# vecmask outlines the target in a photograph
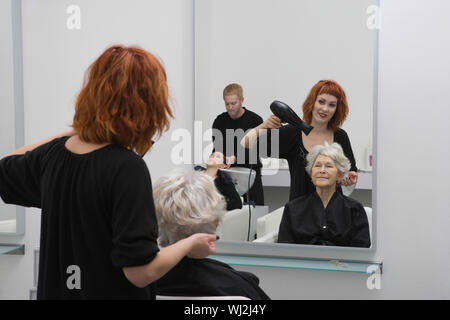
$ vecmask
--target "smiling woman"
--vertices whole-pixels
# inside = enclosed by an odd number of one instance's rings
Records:
[[[274,115],[269,116],[262,124],[249,131],[246,136],[242,139],[241,144],[246,147],[255,148],[256,137],[267,135],[267,153],[272,156],[271,151],[278,149],[272,147],[272,130],[279,129],[279,140],[278,144],[279,158],[288,160],[291,181],[289,201],[314,191],[314,186],[305,171],[307,154],[316,145],[337,142],[343,147],[345,156],[351,161],[351,170],[346,175],[343,185],[351,185],[356,184],[358,175],[355,159],[349,138],[345,130],[341,128],[347,116],[349,108],[344,90],[337,82],[330,80],[320,80],[311,89],[303,105],[303,120],[314,127],[308,135],[291,125],[281,125],[281,120]]]

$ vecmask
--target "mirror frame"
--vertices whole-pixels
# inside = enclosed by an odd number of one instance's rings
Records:
[[[373,121],[372,136],[372,154],[373,158],[372,175],[372,244],[371,248],[362,248],[331,246],[324,246],[293,244],[265,243],[259,243],[238,241],[220,240],[216,242],[216,253],[220,255],[230,255],[268,257],[291,258],[332,259],[359,261],[373,261],[377,250],[377,217],[378,213],[377,206],[377,126],[378,104],[378,91],[379,35],[379,28],[371,30],[374,32],[374,52],[373,75],[373,92],[372,99],[373,103],[372,116]],[[198,48],[196,35],[198,22],[196,17],[197,7],[197,0],[193,0],[194,36],[194,104],[193,117],[195,122],[196,79],[197,80],[196,69],[197,55],[198,57],[197,47]],[[380,9],[380,0],[374,0],[374,4]]]
[[[12,36],[12,42],[11,46],[13,53],[14,97],[14,106],[15,110],[14,115],[15,130],[14,137],[14,144],[16,149],[24,145],[24,111],[23,76],[23,61],[22,38],[22,0],[10,0],[11,6]],[[20,206],[16,206],[16,228],[15,232],[0,232],[0,236],[16,236],[25,234],[25,208]]]

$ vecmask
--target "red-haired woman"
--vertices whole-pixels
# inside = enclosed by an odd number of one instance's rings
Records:
[[[344,185],[351,185],[357,183],[357,169],[349,138],[346,132],[340,127],[345,120],[349,110],[345,93],[341,86],[337,82],[330,80],[322,80],[313,86],[303,105],[303,120],[315,128],[307,135],[298,129],[291,125],[286,125],[282,126],[280,119],[274,115],[269,116],[264,123],[250,131],[241,141],[241,145],[252,148],[255,144],[256,138],[263,134],[267,134],[268,155],[271,156],[271,130],[259,130],[262,129],[279,129],[279,153],[277,157],[287,159],[289,166],[291,181],[290,186],[290,194],[289,201],[315,191],[314,187],[309,176],[305,170],[307,154],[314,146],[320,144],[337,142],[342,146],[344,153],[351,163],[351,170],[341,183]]]
[[[186,256],[201,258],[215,252],[214,242],[217,236],[208,234],[196,234],[160,250],[157,244],[158,231],[149,172],[142,157],[152,146],[152,138],[160,136],[168,127],[172,112],[168,103],[168,91],[165,71],[160,62],[154,56],[142,49],[117,45],[107,49],[89,68],[82,89],[77,98],[72,130],[46,140],[19,149],[0,161],[0,194],[5,202],[30,207],[42,208],[38,290],[38,299],[150,299],[156,297],[153,282],[162,276]]]

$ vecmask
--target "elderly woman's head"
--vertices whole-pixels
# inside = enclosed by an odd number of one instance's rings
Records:
[[[350,162],[345,155],[341,146],[337,143],[330,144],[326,143],[323,145],[317,145],[312,148],[307,157],[307,164],[306,169],[311,177],[313,184],[317,187],[333,187],[338,183],[351,168]]]
[[[155,206],[159,229],[159,244],[164,247],[170,245],[195,233],[209,233],[214,234],[218,225],[226,211],[226,203],[223,197],[216,189],[213,179],[205,173],[196,171],[185,171],[177,170],[159,179],[154,185],[153,192]]]

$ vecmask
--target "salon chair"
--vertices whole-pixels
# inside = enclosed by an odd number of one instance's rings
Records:
[[[217,229],[216,233],[220,238],[222,240],[243,241],[247,241],[248,232],[249,224],[249,210],[250,210],[248,205],[243,205],[242,209],[238,209],[227,211]]]
[[[10,219],[12,220],[6,220],[0,221],[0,232],[11,233],[17,232],[16,231],[16,220],[14,219]]]
[[[277,242],[277,239],[279,227],[282,217],[284,209],[284,206],[283,206],[264,216],[257,219],[257,238],[252,242],[264,242],[273,243]]]

